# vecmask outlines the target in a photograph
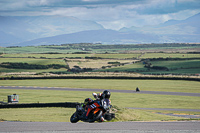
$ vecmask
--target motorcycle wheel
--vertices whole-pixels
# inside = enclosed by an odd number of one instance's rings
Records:
[[[75,113],[71,116],[70,121],[72,123],[77,123],[79,120],[79,118],[75,116],[77,115]]]
[[[104,117],[105,119],[109,121],[113,119],[114,117],[115,119],[115,114],[113,113],[106,113]]]
[[[96,121],[99,120],[103,113],[103,111],[101,110],[97,112],[94,116],[92,120],[90,120],[91,123]]]

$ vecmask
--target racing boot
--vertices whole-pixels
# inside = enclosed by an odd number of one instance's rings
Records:
[[[106,121],[102,115],[100,118],[100,122],[106,122]]]

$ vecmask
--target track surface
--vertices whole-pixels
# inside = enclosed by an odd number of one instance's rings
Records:
[[[35,90],[56,90],[71,91],[92,91],[96,92],[97,91],[101,92],[104,90],[102,89],[90,89],[74,88],[68,88],[52,87],[33,87],[17,86],[0,86],[0,89],[23,89],[30,90],[28,89]],[[171,95],[186,96],[195,96],[200,97],[200,93],[191,93],[175,92],[170,92],[154,91],[145,91],[135,92],[135,90],[109,90],[112,92],[130,93],[146,94],[154,94],[167,95]]]
[[[191,122],[116,122],[96,123],[87,123],[79,122],[75,124],[70,123],[66,122],[0,122],[0,132],[51,132],[76,132],[105,132],[134,132],[140,133],[147,132],[162,132],[166,133],[175,132],[181,132],[186,133],[184,132],[192,133],[196,133],[200,132],[200,121],[195,121]]]

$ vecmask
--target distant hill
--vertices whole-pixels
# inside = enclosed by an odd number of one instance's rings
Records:
[[[106,30],[92,30],[79,32],[70,34],[66,34],[50,37],[42,38],[17,44],[18,46],[37,45],[47,45],[56,44],[75,43],[100,43],[113,44],[132,43],[139,43],[143,42],[146,43],[151,41],[158,42],[159,40],[157,36],[148,34],[136,33],[126,33],[120,32],[113,30],[108,30],[104,29]]]
[[[137,27],[133,27],[127,28],[125,27],[119,30],[121,32],[138,32],[143,33],[152,34],[160,36],[160,41],[167,42],[200,42],[200,13],[198,14],[197,14],[184,20],[170,20],[158,25],[147,26],[139,28]]]
[[[31,40],[39,38],[47,37],[64,34],[71,33],[73,33],[88,30],[96,30],[103,29],[105,28],[101,25],[93,21],[83,20],[78,19],[74,17],[53,16],[4,16],[0,16],[0,37],[6,36],[7,41],[0,39],[0,45],[5,45],[5,42],[15,43],[19,42],[12,38],[18,38],[20,42]]]

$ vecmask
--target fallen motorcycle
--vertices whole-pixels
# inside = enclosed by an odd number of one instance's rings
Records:
[[[85,105],[82,103],[77,105],[76,108],[76,112],[74,113],[73,114],[70,119],[71,123],[75,123],[79,121],[80,120],[84,122],[91,122],[100,121],[101,115],[102,117],[103,115],[106,120],[110,120],[116,116],[112,113],[109,113],[110,109],[111,106],[106,104],[106,101],[103,100],[103,101],[96,100],[94,101],[90,104],[89,105]]]

